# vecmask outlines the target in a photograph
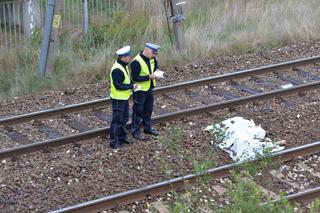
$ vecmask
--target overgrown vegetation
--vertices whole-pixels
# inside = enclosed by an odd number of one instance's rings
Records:
[[[54,64],[55,68],[51,78],[43,81],[38,78],[39,38],[41,38],[40,31],[34,33],[32,45],[29,49],[3,50],[0,54],[0,97],[11,96],[26,94],[48,89],[59,89],[99,81],[103,78],[114,60],[114,53],[120,46],[131,44],[136,55],[143,47],[145,42],[150,41],[161,44],[162,48],[159,54],[159,60],[162,66],[168,67],[176,64],[201,58],[209,58],[219,55],[237,55],[294,43],[303,40],[310,40],[319,38],[320,32],[320,26],[318,22],[320,11],[317,0],[263,0],[259,1],[249,0],[230,0],[226,1],[208,0],[189,0],[185,7],[185,32],[187,47],[185,52],[179,54],[171,47],[170,38],[173,32],[168,30],[163,8],[163,1],[149,0],[151,1],[136,0],[132,1],[122,1],[121,6],[127,10],[117,12],[109,19],[91,23],[90,31],[88,35],[71,34],[61,33],[61,44]]]
[[[227,213],[245,212],[250,213],[256,212],[267,213],[289,213],[293,212],[293,207],[291,207],[288,201],[281,195],[279,202],[272,202],[271,198],[266,196],[260,189],[257,183],[245,180],[249,180],[254,179],[253,177],[243,172],[239,173],[234,172],[233,176],[235,180],[229,187],[228,192],[228,196],[230,200],[231,204],[227,206],[221,208],[216,212]]]
[[[206,174],[207,170],[215,167],[215,153],[210,150],[205,158],[199,158],[193,153],[183,153],[181,148],[183,145],[183,139],[181,131],[175,128],[167,128],[167,135],[160,138],[160,143],[167,149],[174,153],[175,158],[179,168],[181,168],[180,175],[185,174],[182,170],[184,162],[189,162],[193,169],[193,172],[201,177],[194,186],[188,186],[183,191],[173,192],[173,200],[167,202],[166,205],[173,213],[201,212],[228,213],[253,213],[257,212],[266,213],[280,213],[303,212],[302,208],[298,206],[293,208],[281,193],[279,201],[274,203],[270,197],[262,192],[257,182],[259,175],[265,177],[264,174],[272,169],[277,169],[280,162],[272,158],[271,151],[267,148],[262,154],[257,156],[258,164],[255,164],[250,161],[244,162],[242,167],[239,167],[231,172],[227,186],[228,188],[226,198],[230,204],[221,205],[214,197],[211,187],[213,183],[212,177]],[[165,159],[160,159],[168,179],[176,177],[173,173],[174,169],[170,165],[169,161],[166,157]],[[314,213],[320,211],[320,201],[316,200],[310,207],[310,212]],[[267,188],[271,188],[271,182],[266,181],[263,185]],[[152,209],[153,213],[158,210]]]

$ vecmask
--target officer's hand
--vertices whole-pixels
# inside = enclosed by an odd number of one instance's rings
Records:
[[[152,80],[157,79],[157,77],[153,74],[151,75],[149,75],[149,79]]]
[[[138,87],[138,84],[133,84],[133,88],[135,91]]]

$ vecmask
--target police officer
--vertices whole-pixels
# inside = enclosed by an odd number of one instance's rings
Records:
[[[109,144],[111,148],[116,149],[120,148],[120,145],[124,143],[129,144],[133,143],[131,141],[127,140],[127,136],[125,128],[126,123],[128,122],[129,114],[128,100],[131,94],[132,89],[136,86],[131,80],[129,71],[128,64],[132,59],[131,55],[130,46],[126,46],[116,51],[117,56],[118,56],[117,60],[114,64],[111,69],[110,76],[110,96],[112,100],[112,121],[110,127],[110,139]]]
[[[153,96],[152,91],[156,84],[156,77],[154,73],[158,68],[158,63],[155,57],[157,53],[160,46],[155,44],[150,43],[146,43],[145,49],[135,57],[130,65],[131,71],[132,80],[138,85],[137,89],[133,93],[134,102],[133,106],[132,123],[132,133],[133,137],[139,140],[143,140],[140,133],[140,128],[141,122],[143,123],[144,133],[156,136],[160,135],[151,127],[151,117],[153,110],[154,99]]]

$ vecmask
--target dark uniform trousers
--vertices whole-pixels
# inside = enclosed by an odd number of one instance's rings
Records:
[[[132,121],[132,135],[136,135],[140,133],[140,128],[141,122],[143,122],[144,130],[145,131],[151,131],[152,127],[151,126],[151,116],[153,111],[154,97],[153,99],[152,89],[148,90],[150,91],[140,91],[134,92],[133,96],[134,100],[133,108]]]
[[[126,139],[127,135],[125,126],[128,121],[129,117],[129,109],[128,100],[118,100],[112,99],[112,111],[113,115],[112,120],[110,127],[110,144],[120,143]]]

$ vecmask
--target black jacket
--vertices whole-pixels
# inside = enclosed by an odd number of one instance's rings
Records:
[[[149,76],[140,76],[141,68],[141,67],[138,61],[134,60],[130,65],[131,71],[132,80],[135,82],[140,82],[147,81],[149,80]],[[141,53],[143,52],[140,52],[140,55],[144,61],[145,61],[147,65],[149,70],[149,74],[151,74],[150,60]],[[153,72],[154,71],[158,69],[158,63],[156,59],[154,57],[155,65]],[[154,88],[153,81],[151,81],[151,89]]]
[[[132,80],[130,80],[130,84],[124,84],[123,82],[125,78],[124,74],[123,73],[120,69],[117,68],[112,71],[112,75],[113,83],[116,89],[120,90],[124,90],[133,89],[133,84]],[[118,58],[117,61],[120,64],[126,69],[126,67],[128,64],[122,61]],[[129,72],[128,69],[127,71]],[[130,75],[129,76],[130,78]]]

